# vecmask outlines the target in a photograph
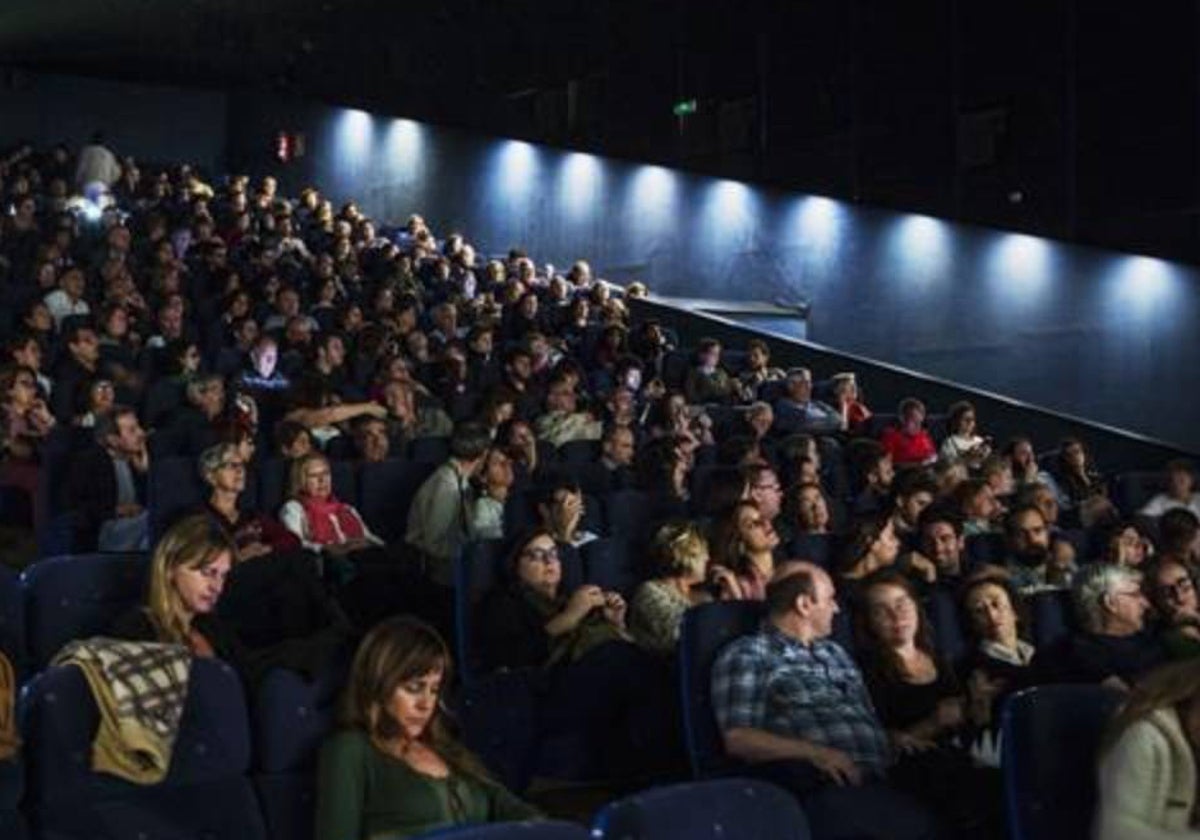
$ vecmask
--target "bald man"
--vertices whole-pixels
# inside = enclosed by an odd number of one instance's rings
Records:
[[[729,755],[750,765],[750,770],[792,790],[800,798],[816,838],[921,838],[933,836],[933,823],[919,805],[884,784],[892,757],[886,733],[875,712],[858,666],[844,649],[829,638],[838,608],[833,580],[819,566],[797,560],[782,565],[766,589],[768,616],[759,632],[734,641],[719,654],[712,672],[713,708]]]

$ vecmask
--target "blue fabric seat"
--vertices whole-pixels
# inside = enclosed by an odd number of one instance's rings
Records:
[[[343,659],[311,683],[294,671],[276,669],[267,673],[257,688],[252,714],[255,754],[253,780],[260,800],[268,834],[274,840],[306,840],[313,835],[316,797],[315,778],[316,759],[322,739],[333,729],[338,694],[346,679],[348,662]]]
[[[558,457],[562,462],[570,464],[585,464],[595,462],[600,456],[600,442],[592,440],[574,440],[562,444],[557,451]]]
[[[22,574],[22,585],[25,592],[27,663],[30,669],[35,671],[45,666],[67,641],[104,633],[117,616],[144,601],[149,562],[145,554],[86,554],[47,559],[33,564]]]
[[[525,822],[469,826],[438,830],[421,834],[419,840],[432,840],[437,837],[446,840],[586,840],[590,836],[587,830],[574,823],[559,821],[529,821]]]
[[[204,838],[238,838],[242,840],[265,840],[263,821],[250,783],[246,777],[251,741],[240,679],[229,666],[216,660],[197,659],[192,662],[188,694],[168,774],[158,785],[138,785],[91,769],[91,750],[98,724],[98,712],[82,671],[71,666],[51,668],[32,681],[22,699],[28,767],[29,813],[38,835],[66,840],[127,840],[144,837],[160,840],[200,840]]]
[[[206,486],[199,474],[197,459],[186,456],[152,459],[148,484],[148,506],[150,510],[152,539],[157,539],[181,515],[202,503],[206,494]]]
[[[996,533],[970,535],[965,538],[965,551],[968,563],[971,568],[985,564],[1003,565],[1006,557],[1007,551],[1004,535]]]
[[[807,560],[827,570],[832,569],[841,550],[841,540],[834,534],[800,534],[792,538],[788,545],[788,558]]]
[[[960,612],[952,594],[945,589],[935,588],[931,593],[925,605],[926,612],[932,629],[937,652],[946,662],[957,663],[965,654],[967,649],[966,636],[961,623]]]
[[[1074,615],[1069,592],[1062,590],[1036,592],[1026,599],[1033,625],[1033,643],[1038,650],[1046,649],[1065,636],[1075,627]]]
[[[1096,798],[1096,773],[1097,751],[1103,730],[1122,699],[1122,693],[1102,686],[1074,685],[1049,685],[1023,691],[1010,697],[1003,712],[1001,742],[1005,798],[1010,835],[1013,840],[1085,840],[1089,835]]]
[[[8,566],[0,565],[0,651],[6,655],[12,665],[19,679],[24,669],[26,651],[25,626],[24,595],[21,587],[19,574]]]
[[[627,551],[624,542],[614,539],[603,538],[583,545],[580,550],[583,562],[584,579],[607,590],[615,590],[628,597],[645,576],[645,570],[637,567],[637,558]]]
[[[702,605],[687,611],[684,615],[680,643],[680,681],[685,743],[693,774],[698,777],[717,775],[730,769],[733,763],[725,756],[721,735],[717,728],[711,697],[711,672],[714,661],[722,648],[732,640],[755,631],[766,613],[763,604],[750,601],[729,601]]]
[[[804,813],[793,796],[777,786],[761,781],[732,778],[679,784],[656,788],[623,798],[604,807],[593,821],[593,837],[621,840],[785,840],[807,840],[812,836]]]
[[[402,540],[407,530],[408,511],[413,499],[423,483],[436,468],[436,464],[396,459],[389,459],[384,462],[363,464],[359,475],[359,496],[362,504],[357,508],[372,531],[388,542]]]
[[[426,464],[439,465],[447,460],[449,456],[449,439],[445,437],[420,437],[410,441],[408,455],[410,460]]]
[[[1132,516],[1156,494],[1165,490],[1165,474],[1160,471],[1132,471],[1117,475],[1115,482],[1114,502],[1123,515]]]

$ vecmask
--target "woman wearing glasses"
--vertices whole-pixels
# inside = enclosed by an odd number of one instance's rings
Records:
[[[1175,559],[1164,557],[1150,565],[1145,574],[1145,584],[1152,605],[1165,626],[1162,636],[1163,644],[1169,659],[1181,659],[1200,656],[1200,602],[1195,581],[1185,566]]]
[[[588,739],[580,757],[601,765],[606,772],[621,774],[645,768],[646,756],[663,754],[662,734],[672,730],[665,710],[669,693],[664,670],[655,658],[632,643],[625,627],[626,603],[618,593],[586,583],[569,592],[563,587],[563,564],[553,534],[539,528],[518,541],[508,563],[508,579],[486,595],[479,608],[477,645],[486,670],[529,669],[540,704],[541,734],[548,739],[567,734]]]

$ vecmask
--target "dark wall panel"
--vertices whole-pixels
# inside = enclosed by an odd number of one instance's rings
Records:
[[[226,139],[227,96],[222,93],[136,85],[61,75],[37,74],[14,71],[0,79],[0,146],[23,140],[45,148],[61,141],[78,148],[97,130],[104,130],[110,146],[121,155],[131,155],[140,160],[191,160],[210,169],[222,165]]]

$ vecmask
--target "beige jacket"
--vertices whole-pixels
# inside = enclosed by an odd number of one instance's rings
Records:
[[[1197,789],[1197,760],[1183,731],[1177,712],[1172,708],[1163,708],[1131,725],[1102,759],[1099,768],[1099,798],[1093,837],[1099,840],[1200,840],[1200,827],[1195,823]]]

